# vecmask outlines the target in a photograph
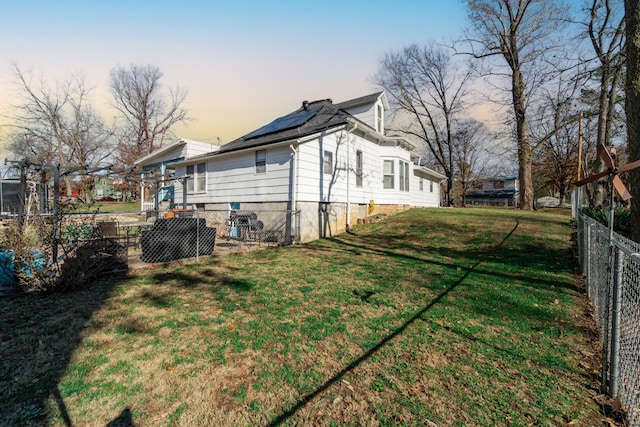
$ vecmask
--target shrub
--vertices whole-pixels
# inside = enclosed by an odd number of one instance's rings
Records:
[[[628,238],[631,238],[631,217],[629,209],[617,208],[614,211],[614,231]],[[584,214],[592,218],[602,224],[608,227],[609,225],[609,221],[610,209],[585,207],[581,210]]]

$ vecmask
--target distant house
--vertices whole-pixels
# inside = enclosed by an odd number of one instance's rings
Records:
[[[518,203],[519,191],[519,184],[517,176],[498,176],[474,180],[470,187],[465,193],[465,204],[472,205],[503,206],[511,206],[516,207]]]
[[[106,176],[96,176],[94,183],[94,198],[97,199],[107,196],[113,196],[114,190],[114,182],[113,178]]]
[[[175,162],[172,166],[177,177],[188,177],[186,188],[187,207],[228,217],[238,212],[288,212],[294,216],[284,222],[285,232],[293,241],[304,242],[343,232],[359,220],[376,213],[393,213],[413,207],[439,207],[440,183],[445,177],[440,173],[416,164],[418,157],[413,155],[414,145],[403,137],[385,135],[384,127],[385,113],[389,106],[384,91],[337,104],[328,99],[303,103],[299,108],[211,152]],[[181,181],[175,181],[175,202],[180,205],[185,189]],[[259,217],[265,221],[265,228],[283,226],[266,224],[272,216],[265,213]]]

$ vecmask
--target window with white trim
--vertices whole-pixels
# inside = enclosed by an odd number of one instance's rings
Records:
[[[407,191],[407,193],[410,189],[410,177],[409,173],[410,167],[408,162],[406,162],[404,163],[405,171],[405,191]]]
[[[323,162],[323,173],[326,174],[332,174],[333,172],[333,153],[330,151],[324,151]]]
[[[188,175],[187,184],[187,193],[191,193],[206,192],[206,163],[199,163],[194,165],[186,165],[186,174]]]
[[[423,177],[419,177],[419,190],[422,191],[424,190],[424,181]]]
[[[379,133],[383,133],[384,128],[382,127],[384,126],[383,119],[383,109],[382,105],[378,104],[376,106],[377,117],[376,124],[376,129]]]
[[[262,149],[264,150],[256,150],[255,155],[255,172],[258,174],[266,173],[266,150]]]
[[[361,150],[357,150],[356,153],[356,163],[355,167],[356,183],[356,187],[362,187],[363,185],[363,153]]]
[[[429,182],[430,186],[430,192],[432,192],[432,194],[434,190],[433,181],[430,180]]]
[[[394,189],[394,160],[384,160],[383,165],[383,189]]]
[[[407,162],[399,161],[399,191],[409,191],[409,165]]]

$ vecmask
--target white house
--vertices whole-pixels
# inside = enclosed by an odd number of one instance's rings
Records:
[[[148,187],[141,186],[141,206],[144,210],[153,208],[153,202],[145,202],[145,190],[154,193],[153,187],[156,182],[160,182],[160,186],[170,186],[174,183],[166,178],[169,172],[173,172],[173,164],[177,162],[183,161],[188,158],[217,151],[219,147],[213,144],[189,139],[181,138],[135,161],[134,165],[141,166],[142,176]]]
[[[337,104],[328,99],[303,103],[297,110],[223,146],[218,150],[172,163],[177,177],[187,176],[187,208],[229,214],[233,211],[256,212],[267,228],[270,216],[266,212],[287,211],[295,214],[286,223],[286,234],[296,241],[305,242],[348,230],[351,225],[371,214],[401,211],[413,206],[438,208],[440,199],[440,183],[445,177],[440,173],[417,165],[417,156],[411,155],[414,145],[405,138],[385,135],[384,127],[385,111],[389,107],[385,93],[381,92]],[[179,205],[183,194],[183,185],[175,183],[175,199]],[[145,166],[146,161],[142,159],[138,163]]]

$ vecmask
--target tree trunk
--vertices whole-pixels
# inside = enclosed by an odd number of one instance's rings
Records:
[[[627,65],[626,98],[625,103],[628,131],[627,140],[630,153],[630,161],[640,160],[640,6],[637,0],[624,0],[627,42]],[[636,195],[631,200],[631,211],[632,237],[636,242],[640,242],[640,167],[630,172],[631,193]]]
[[[560,185],[559,190],[559,199],[558,206],[561,207],[565,204],[566,194],[566,186],[564,185]]]
[[[533,202],[534,196],[532,176],[532,151],[529,142],[529,131],[526,116],[525,84],[521,71],[517,68],[513,70],[512,79],[512,91],[514,111],[516,120],[516,132],[518,152],[520,193],[519,208],[525,210],[533,210]]]
[[[534,193],[533,189],[532,170],[532,155],[530,147],[527,145],[518,149],[519,169],[520,194],[519,203],[519,208],[525,210],[533,210]]]

